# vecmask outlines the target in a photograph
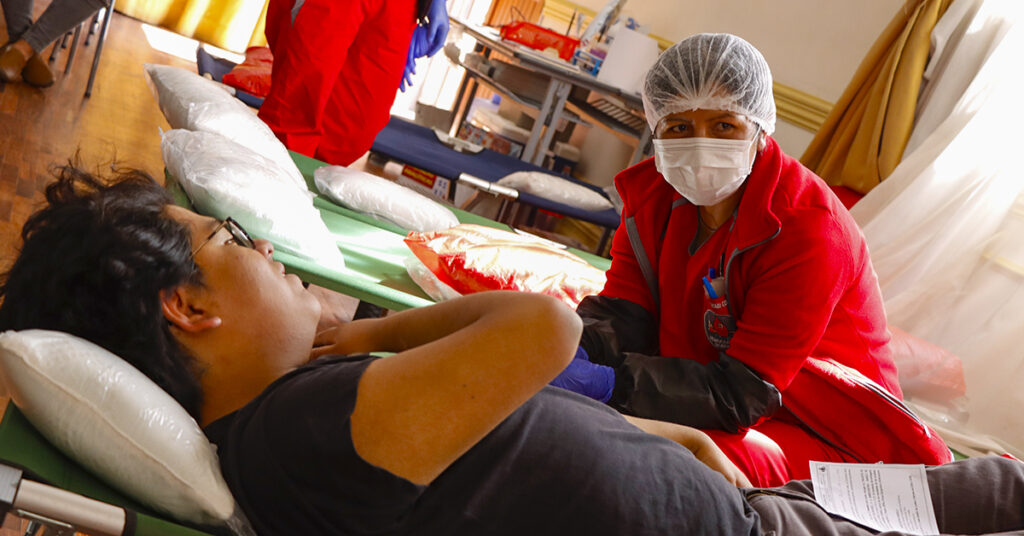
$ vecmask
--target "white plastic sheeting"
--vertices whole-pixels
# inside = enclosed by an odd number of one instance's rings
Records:
[[[1018,456],[1024,455],[1024,348],[1024,156],[1024,140],[1019,133],[1024,120],[1024,80],[1019,59],[1024,48],[1023,2],[1016,0],[956,0],[932,33],[934,49],[920,99],[915,129],[900,166],[851,210],[866,235],[891,324],[958,354],[963,362],[967,388],[966,413],[943,408],[929,416],[953,447],[970,452],[987,450],[978,439],[987,435],[993,450],[1006,449]]]

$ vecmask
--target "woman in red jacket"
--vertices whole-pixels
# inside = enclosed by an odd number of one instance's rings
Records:
[[[887,348],[889,338],[880,291],[863,236],[853,219],[821,179],[783,152],[771,137],[776,122],[771,73],[762,55],[746,41],[728,34],[699,34],[667,49],[646,77],[643,93],[646,116],[654,135],[655,157],[619,173],[615,182],[623,201],[622,224],[612,243],[612,262],[602,294],[585,299],[578,308],[586,327],[580,344],[592,363],[577,361],[554,384],[598,383],[596,395],[626,414],[681,423],[705,429],[756,485],[773,485],[809,476],[808,461],[939,463],[949,460],[949,449],[902,404],[896,369]]]

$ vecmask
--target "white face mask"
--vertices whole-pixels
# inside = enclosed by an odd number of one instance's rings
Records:
[[[740,188],[752,169],[753,160],[751,148],[757,139],[757,135],[753,140],[740,140],[707,138],[653,139],[656,167],[669,184],[693,204],[703,206],[713,205],[723,200]]]

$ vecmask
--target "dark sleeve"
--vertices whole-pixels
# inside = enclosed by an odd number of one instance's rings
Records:
[[[762,379],[757,373],[734,358],[720,351],[719,360],[705,365],[690,359],[626,353],[616,371],[616,385],[608,404],[623,413],[640,417],[677,423],[702,429],[717,429],[733,432],[750,427],[775,413],[781,406],[781,395],[774,385]]]
[[[705,365],[689,359],[659,356],[655,321],[648,311],[639,305],[624,299],[590,295],[581,302],[577,311],[583,320],[584,328],[580,344],[592,362],[613,367],[616,371],[616,384],[609,405],[624,413],[640,417],[673,422],[704,429],[719,429],[732,432],[749,427],[770,416],[781,406],[781,396],[777,389],[744,364],[721,352],[719,361]]]
[[[623,352],[635,352],[654,355],[658,350],[656,325],[652,316],[644,307],[625,299],[598,295],[585,297],[576,310],[583,322],[583,332],[580,344],[588,354],[591,362],[614,367],[621,365]]]

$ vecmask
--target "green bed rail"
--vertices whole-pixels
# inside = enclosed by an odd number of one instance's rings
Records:
[[[126,508],[136,513],[135,536],[210,536],[210,532],[204,532],[164,519],[106,484],[62,453],[45,439],[29,422],[13,403],[8,403],[0,425],[0,459],[9,462],[26,469],[45,483],[104,502]]]

